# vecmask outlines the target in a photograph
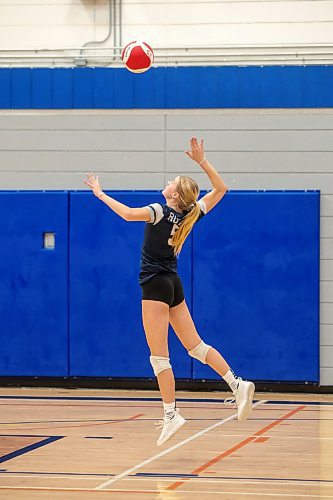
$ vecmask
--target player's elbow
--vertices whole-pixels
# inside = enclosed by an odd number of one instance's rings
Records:
[[[130,210],[127,210],[123,212],[122,217],[125,221],[130,221],[131,219],[131,215]]]
[[[130,208],[126,208],[128,209],[124,211],[123,218],[126,221],[131,221],[135,220],[135,215],[132,209]]]
[[[224,194],[228,191],[228,187],[224,184],[222,185],[220,185],[215,188],[217,194],[221,195],[219,196],[224,196]]]

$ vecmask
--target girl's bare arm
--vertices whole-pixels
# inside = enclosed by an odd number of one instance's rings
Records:
[[[199,143],[195,137],[191,137],[191,151],[186,151],[187,156],[198,163],[201,168],[208,176],[212,185],[213,189],[202,198],[207,208],[207,212],[211,210],[222,198],[224,196],[228,189],[221,176],[209,161],[206,159],[204,151],[203,140]]]
[[[132,208],[120,202],[109,196],[104,193],[99,182],[98,176],[94,176],[91,171],[87,176],[87,180],[84,180],[85,184],[89,186],[92,190],[95,196],[99,198],[102,201],[112,210],[118,215],[127,221],[143,221],[147,222],[150,221],[150,215],[147,208]]]

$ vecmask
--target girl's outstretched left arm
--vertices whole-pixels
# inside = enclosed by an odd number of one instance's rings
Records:
[[[99,182],[98,176],[95,177],[91,171],[87,176],[87,179],[83,182],[91,188],[95,196],[99,198],[102,201],[112,210],[118,215],[127,221],[143,221],[147,222],[150,221],[150,216],[149,212],[147,208],[131,208],[126,205],[119,202],[113,198],[109,196],[104,193]]]

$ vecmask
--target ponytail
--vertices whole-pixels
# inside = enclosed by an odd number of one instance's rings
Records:
[[[178,229],[172,237],[171,244],[174,250],[174,254],[178,256],[180,252],[185,241],[193,226],[198,219],[201,211],[199,204],[195,201],[193,206],[190,211],[181,222]]]

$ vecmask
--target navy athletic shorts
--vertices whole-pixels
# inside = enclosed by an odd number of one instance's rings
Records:
[[[158,273],[147,282],[141,284],[142,292],[142,300],[150,300],[159,301],[167,304],[170,308],[179,305],[184,299],[184,294],[181,280],[178,274],[170,273]]]

